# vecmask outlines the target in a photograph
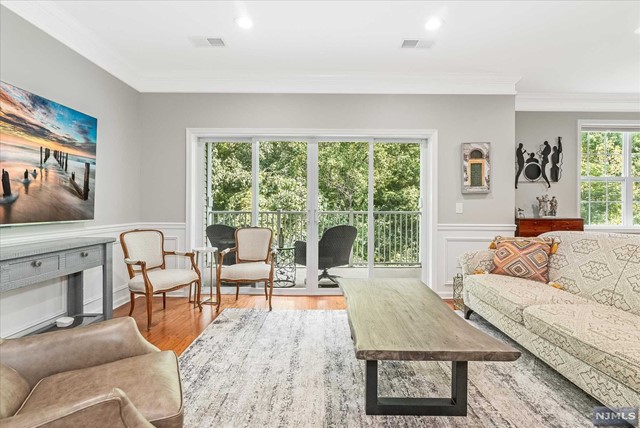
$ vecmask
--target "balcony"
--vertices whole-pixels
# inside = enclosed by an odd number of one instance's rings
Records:
[[[420,256],[420,223],[421,213],[417,211],[373,211],[373,267],[421,267]],[[333,226],[346,224],[355,226],[358,231],[349,267],[354,268],[368,267],[368,254],[369,240],[367,211],[319,211],[319,238],[323,230]],[[283,242],[285,247],[292,246],[296,240],[306,241],[307,227],[307,211],[281,211],[259,211],[258,216],[258,226],[271,228],[275,232],[274,243]],[[251,226],[251,211],[208,211],[207,224],[224,224],[235,227]]]

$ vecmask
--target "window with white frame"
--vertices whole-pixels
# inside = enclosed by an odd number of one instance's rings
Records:
[[[618,124],[608,126],[601,124],[596,125],[582,125],[580,131],[580,205],[581,215],[587,225],[622,226],[640,226],[640,129],[637,124],[625,126]]]

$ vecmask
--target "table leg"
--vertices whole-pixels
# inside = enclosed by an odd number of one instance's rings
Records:
[[[112,319],[113,301],[113,273],[112,248],[113,244],[108,242],[105,246],[105,256],[103,268],[103,316],[105,320]]]
[[[83,284],[83,272],[81,271],[67,275],[67,311],[69,316],[76,316],[84,313]],[[106,299],[106,296],[102,297]]]
[[[200,304],[213,305],[219,306],[220,296],[218,290],[216,293],[216,301],[213,300],[213,290],[214,282],[213,271],[214,273],[213,267],[213,263],[211,263],[210,268],[210,297],[206,300],[200,302]],[[214,261],[216,264],[217,269],[217,260],[215,260],[216,253],[210,253],[213,254]],[[206,262],[205,262],[201,271],[204,272],[204,268],[206,267]],[[197,252],[197,257],[199,254]]]
[[[468,365],[467,361],[452,361],[451,398],[412,398],[378,397],[377,387],[378,381],[378,362],[373,360],[366,360],[365,388],[366,392],[365,411],[367,415],[406,415],[429,416],[467,416],[467,385]]]

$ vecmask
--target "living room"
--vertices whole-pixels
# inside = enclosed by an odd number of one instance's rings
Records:
[[[0,41],[2,198],[0,316],[1,419],[8,426],[384,426],[585,426],[625,423],[636,427],[640,400],[640,289],[636,280],[640,206],[640,4],[626,1],[495,2],[313,1],[145,1],[1,1]],[[132,379],[105,381],[100,366],[143,357],[156,360],[164,383],[131,362]],[[84,369],[99,377],[95,396],[65,389]],[[169,387],[170,400],[140,399],[139,376],[156,388]],[[101,419],[96,412],[101,405],[126,409]],[[87,346],[114,350],[94,359]],[[581,337],[592,331],[606,331],[603,337]]]

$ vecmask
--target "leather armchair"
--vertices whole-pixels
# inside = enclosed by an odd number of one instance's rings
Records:
[[[0,425],[4,427],[101,427],[183,427],[182,389],[176,354],[170,351],[160,351],[141,336],[133,318],[119,318],[88,326],[38,335],[0,341],[0,382],[2,386],[0,397]]]

